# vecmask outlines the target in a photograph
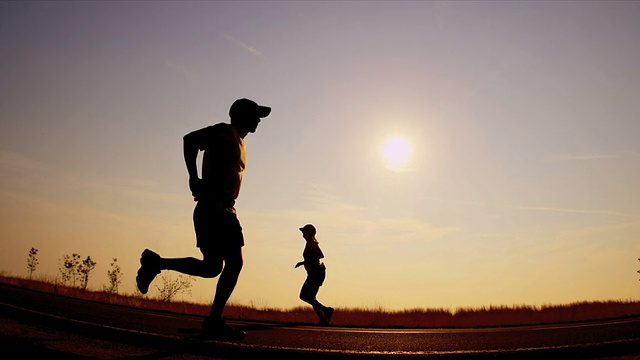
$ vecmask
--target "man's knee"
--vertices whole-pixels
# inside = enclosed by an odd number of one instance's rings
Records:
[[[200,273],[202,277],[207,278],[213,278],[219,276],[223,269],[223,262],[221,261],[214,260],[205,257],[205,258],[201,263],[201,269]]]
[[[207,278],[213,278],[219,276],[222,271],[223,268],[221,263],[218,264],[206,264],[208,265],[204,267],[202,277]]]
[[[238,275],[241,271],[243,267],[243,263],[242,261],[236,262],[238,261],[227,261],[225,263],[223,271],[226,273],[232,273]]]
[[[225,258],[224,263],[224,271],[227,272],[235,273],[239,274],[242,270],[244,261],[241,252],[236,253],[238,254],[233,254],[233,256],[229,256]]]

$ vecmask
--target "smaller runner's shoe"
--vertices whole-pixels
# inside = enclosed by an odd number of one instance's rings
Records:
[[[319,325],[324,326],[328,326],[334,311],[334,309],[330,307],[327,307],[323,309],[325,310],[318,310],[317,314],[318,314],[320,321],[319,320]]]
[[[330,322],[334,312],[334,308],[330,307],[329,306],[325,312],[325,317],[328,323]]]
[[[159,264],[160,256],[156,253],[146,248],[141,254],[140,263],[141,265],[137,273],[136,279],[136,283],[139,290],[142,294],[146,294],[148,292],[150,284],[153,280],[160,272]]]

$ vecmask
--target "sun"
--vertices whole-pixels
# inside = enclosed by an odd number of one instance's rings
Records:
[[[385,141],[383,149],[383,155],[389,169],[396,171],[402,170],[408,161],[411,154],[411,146],[409,142],[404,138],[400,136],[396,136],[388,139]]]

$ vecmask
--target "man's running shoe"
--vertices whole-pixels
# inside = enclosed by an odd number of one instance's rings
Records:
[[[136,279],[136,283],[139,290],[142,294],[146,294],[148,292],[150,283],[152,282],[156,275],[160,273],[159,263],[160,257],[158,254],[146,248],[141,254],[140,263],[141,265],[137,273]]]
[[[243,340],[246,336],[246,332],[243,331],[230,326],[223,320],[219,320],[210,318],[206,318],[203,323],[201,331],[201,336],[203,339],[236,341]]]

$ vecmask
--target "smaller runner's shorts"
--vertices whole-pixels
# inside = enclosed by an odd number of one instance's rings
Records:
[[[244,239],[241,225],[237,217],[235,210],[232,206],[224,207],[218,202],[200,200],[196,205],[193,215],[193,220],[197,243],[197,247],[201,248],[204,247],[222,251],[244,246]]]
[[[307,277],[306,281],[314,284],[318,286],[322,286],[324,281],[326,277],[326,268],[324,264],[320,264],[319,266],[315,266],[308,269],[307,270]]]

